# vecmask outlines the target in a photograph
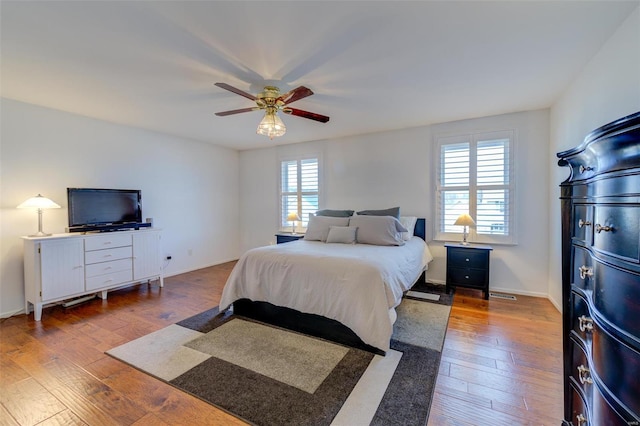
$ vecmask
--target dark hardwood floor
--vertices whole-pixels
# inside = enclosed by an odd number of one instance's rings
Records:
[[[108,301],[97,299],[72,308],[52,307],[44,310],[42,322],[33,322],[33,315],[19,315],[0,321],[0,425],[223,425],[244,424],[236,418],[104,354],[105,350],[142,336],[217,305],[225,282],[234,264],[233,262],[168,278],[161,290],[156,283],[132,286],[109,293]],[[483,300],[479,292],[459,290],[454,302],[429,421],[429,425],[507,425],[529,424],[559,425],[562,412],[560,315],[548,300],[519,296],[517,301]]]

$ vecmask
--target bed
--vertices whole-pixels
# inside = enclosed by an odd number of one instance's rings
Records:
[[[221,313],[233,305],[233,313],[378,353],[385,353],[389,348],[391,334],[396,317],[395,309],[401,301],[403,293],[410,289],[424,274],[432,257],[424,240],[425,219],[417,219],[413,235],[399,246],[387,246],[368,244],[344,244],[302,240],[248,250],[239,260],[225,284],[220,304]]]

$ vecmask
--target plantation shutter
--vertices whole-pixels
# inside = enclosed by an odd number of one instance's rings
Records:
[[[314,213],[318,210],[319,200],[319,163],[318,158],[303,158],[294,160],[285,160],[281,162],[281,207],[280,224],[281,228],[290,227],[292,222],[287,221],[287,217],[290,212],[294,212],[298,214],[301,220],[299,223],[303,228],[307,228],[309,213]]]
[[[438,226],[436,239],[449,240],[462,233],[462,227],[453,225],[458,216],[468,212],[477,224],[470,231],[478,242],[492,242],[515,243],[515,237],[512,224],[514,186],[511,178],[513,153],[512,151],[513,131],[498,132],[438,138],[439,151],[436,222]]]

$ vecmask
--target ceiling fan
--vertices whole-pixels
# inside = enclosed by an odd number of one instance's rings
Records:
[[[265,110],[265,115],[258,127],[257,133],[268,136],[270,139],[284,135],[286,131],[286,127],[280,118],[277,114],[280,111],[286,114],[292,115],[309,119],[324,123],[328,122],[330,118],[326,116],[290,107],[288,105],[303,98],[313,95],[313,91],[304,86],[300,86],[284,94],[280,94],[279,88],[272,86],[266,86],[262,92],[255,96],[225,83],[214,83],[219,87],[255,101],[257,106],[214,113],[218,116],[224,116],[253,111],[258,110]]]

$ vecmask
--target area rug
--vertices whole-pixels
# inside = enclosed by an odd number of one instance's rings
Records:
[[[238,316],[229,311],[220,313],[214,308],[108,351],[108,354],[253,424],[260,425],[426,425],[450,310],[449,305],[427,299],[406,297],[397,309],[398,315],[391,342],[391,350],[382,356],[276,327]]]

